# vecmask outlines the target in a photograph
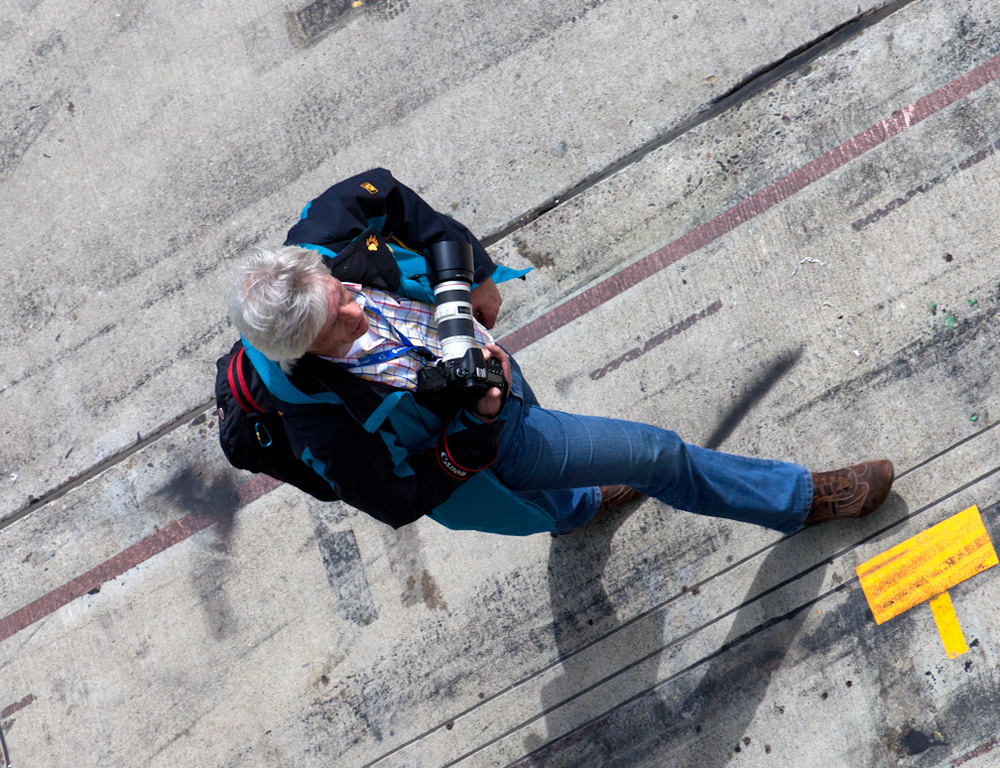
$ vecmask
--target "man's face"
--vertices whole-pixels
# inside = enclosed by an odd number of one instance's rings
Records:
[[[343,287],[339,280],[331,276],[324,279],[327,288],[328,314],[326,322],[308,351],[314,354],[330,357],[342,357],[346,355],[355,340],[364,334],[368,328],[368,321],[361,306],[355,301],[355,297]]]

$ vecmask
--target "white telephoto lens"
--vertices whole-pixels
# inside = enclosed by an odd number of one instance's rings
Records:
[[[435,286],[435,319],[443,351],[442,358],[446,360],[462,358],[467,350],[475,346],[474,327],[472,319],[473,313],[471,302],[471,295],[468,284],[460,281],[446,281]]]

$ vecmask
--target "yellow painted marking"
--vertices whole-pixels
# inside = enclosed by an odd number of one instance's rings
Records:
[[[998,564],[998,559],[977,507],[974,505],[858,566],[856,571],[877,623],[882,623],[925,601],[942,594],[955,585],[988,568]]]
[[[930,600],[929,604],[949,659],[953,659],[969,650],[952,604],[949,594],[946,592]]]

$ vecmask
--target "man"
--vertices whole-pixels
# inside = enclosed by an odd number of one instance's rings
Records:
[[[676,508],[756,524],[790,534],[804,525],[870,514],[886,498],[893,480],[892,463],[882,460],[815,475],[797,464],[729,455],[685,444],[675,433],[649,425],[549,411],[540,407],[515,361],[489,336],[502,301],[495,284],[524,274],[494,265],[477,239],[461,224],[440,214],[384,170],[376,169],[339,183],[308,204],[281,249],[260,249],[238,269],[229,309],[251,363],[266,387],[272,407],[280,411],[294,454],[323,478],[344,501],[397,528],[426,515],[447,527],[517,535],[575,530],[605,509],[648,495]],[[470,243],[474,256],[476,285],[472,294],[477,344],[501,362],[510,395],[493,387],[471,407],[428,405],[416,397],[417,371],[442,352],[433,316],[433,297],[422,252],[432,243],[449,240]]]

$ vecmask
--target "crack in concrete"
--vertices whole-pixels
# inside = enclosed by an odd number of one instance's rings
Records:
[[[199,417],[215,411],[215,402],[213,398],[191,409],[172,421],[166,423],[143,438],[138,439],[135,443],[94,465],[88,470],[68,480],[37,498],[29,497],[29,504],[0,522],[1,530],[63,496],[97,476],[123,462],[134,454]]]

